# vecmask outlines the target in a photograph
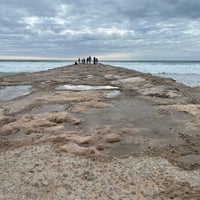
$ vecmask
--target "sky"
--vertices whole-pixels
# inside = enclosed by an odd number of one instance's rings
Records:
[[[0,58],[55,58],[74,59],[79,57],[96,56],[100,59],[140,60],[200,60],[200,0],[0,0]]]

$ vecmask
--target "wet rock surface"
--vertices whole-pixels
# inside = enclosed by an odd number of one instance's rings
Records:
[[[0,88],[13,87],[20,85],[26,85],[32,88],[29,94],[6,100],[0,98],[0,164],[1,170],[0,179],[2,183],[0,189],[1,199],[66,199],[66,195],[70,199],[137,199],[199,199],[200,193],[200,165],[199,161],[200,149],[200,91],[199,87],[191,88],[177,83],[172,80],[158,77],[126,69],[98,64],[99,65],[73,65],[36,73],[19,74],[14,76],[0,77]]]

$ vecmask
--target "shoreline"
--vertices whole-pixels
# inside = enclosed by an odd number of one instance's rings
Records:
[[[199,83],[200,78],[199,69],[198,71],[199,62],[195,61],[192,62],[188,61],[182,61],[181,64],[177,61],[169,61],[167,65],[167,61],[115,61],[102,61],[104,65],[109,65],[121,67],[128,69],[135,70],[139,71],[143,73],[150,73],[156,76],[162,77],[171,78],[179,82],[191,87],[199,87],[200,85],[200,81]],[[24,62],[14,63],[7,64],[3,67],[9,70],[8,74],[2,71],[3,75],[9,75],[9,73],[17,74],[18,73],[26,73],[43,71],[59,67],[54,63],[63,63],[63,65],[70,65],[75,62],[69,61],[54,62],[49,61],[39,62],[41,61],[32,62],[25,60]],[[12,69],[13,65],[17,65],[15,66],[17,67]],[[29,66],[28,70],[25,65],[29,65]],[[3,76],[2,75],[0,71],[0,76]],[[195,66],[194,62],[196,62]],[[173,72],[174,70],[174,73],[170,73]],[[26,63],[28,64],[23,64]]]
[[[19,74],[8,76],[0,77],[0,87],[13,86],[31,86],[24,96],[25,88],[21,88],[22,92],[13,99],[9,99],[9,94],[4,94],[8,99],[4,100],[0,99],[0,163],[4,172],[0,175],[3,181],[3,185],[1,193],[3,199],[15,199],[13,193],[20,199],[24,194],[24,188],[27,192],[27,198],[62,199],[62,196],[67,195],[72,199],[110,199],[109,194],[117,199],[121,198],[136,199],[152,199],[187,198],[198,199],[200,192],[200,183],[198,179],[200,175],[200,94],[200,87],[192,88],[176,82],[171,79],[154,76],[148,73],[143,73],[125,68],[99,64],[95,65],[84,65],[80,64],[57,68],[39,72]],[[21,182],[16,181],[19,175]],[[13,189],[9,192],[11,184]]]

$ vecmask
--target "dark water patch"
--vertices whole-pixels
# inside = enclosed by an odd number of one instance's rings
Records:
[[[200,155],[193,154],[189,154],[178,158],[178,161],[183,163],[187,163],[188,164],[193,165],[197,164],[200,165]]]
[[[136,122],[140,122],[142,127],[143,126],[147,124],[145,123],[152,121],[152,117],[156,116],[156,111],[154,107],[143,102],[137,100],[133,100],[129,101],[130,100],[126,100],[113,105],[113,106],[109,108],[97,109],[90,110],[84,113],[85,114],[80,114],[80,118],[84,118],[84,120],[82,124],[87,127],[105,126],[107,125],[116,127],[116,129],[120,129],[127,126],[127,124],[136,125],[135,121]]]
[[[30,94],[32,90],[32,86],[30,85],[19,85],[17,86],[9,86],[1,88],[0,89],[0,101],[6,101],[11,100],[18,97],[23,96]]]
[[[66,122],[63,123],[63,124],[65,131],[74,131],[74,125]]]
[[[34,108],[30,113],[31,114],[39,114],[47,112],[56,112],[63,111],[65,110],[65,106],[64,105],[54,104],[52,105],[44,105],[38,108]]]
[[[107,150],[110,155],[119,157],[121,156],[130,155],[134,152],[135,153],[140,152],[144,150],[140,144],[136,144],[132,143],[131,144],[123,143],[120,143],[116,144],[109,148],[109,150]]]
[[[19,131],[13,134],[7,135],[6,138],[9,142],[11,142],[15,140],[20,139],[25,136],[25,129],[20,129]]]
[[[156,146],[177,145],[179,142],[179,133],[188,134],[187,123],[194,119],[186,113],[182,112],[175,112],[164,114],[160,114],[159,107],[153,106],[145,101],[140,99],[128,98],[116,103],[111,107],[107,108],[90,110],[86,112],[76,115],[81,119],[81,123],[82,124],[78,125],[91,134],[97,130],[100,134],[106,134],[110,132],[122,134],[122,141],[111,145],[111,148],[109,148],[109,154],[114,155],[115,153],[121,155],[132,153],[144,150],[150,146],[154,147]]]

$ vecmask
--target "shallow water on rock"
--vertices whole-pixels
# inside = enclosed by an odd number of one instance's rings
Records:
[[[17,86],[8,86],[1,89],[0,90],[0,101],[6,101],[14,99],[14,98],[30,94],[32,90],[32,86],[30,85],[21,85]]]
[[[183,156],[178,159],[179,161],[180,162],[187,163],[191,165],[198,164],[200,164],[200,155],[191,154]]]
[[[118,96],[122,94],[121,93],[119,90],[113,90],[113,91],[106,94],[105,97],[108,98],[113,98]]]
[[[111,154],[113,156],[123,156],[128,154],[132,154],[134,152],[140,152],[144,150],[144,149],[140,144],[136,144],[132,143],[128,144],[123,143],[119,143],[113,146],[108,150],[107,150],[109,154]]]
[[[109,154],[114,155],[123,155],[128,154],[132,152],[139,152],[148,147],[148,145],[153,146],[165,146],[169,144],[173,145],[177,144],[178,140],[176,139],[178,134],[181,133],[187,132],[185,125],[187,122],[193,119],[188,113],[178,112],[171,113],[164,115],[160,115],[159,108],[146,103],[139,99],[129,99],[127,98],[119,103],[115,104],[111,107],[102,109],[94,110],[90,110],[81,114],[78,114],[78,118],[83,119],[80,126],[88,132],[93,133],[95,129],[102,134],[105,134],[110,132],[117,133],[121,133],[123,142],[120,142],[115,145],[109,150]]]
[[[105,90],[118,89],[118,87],[110,86],[98,86],[82,85],[63,85],[58,87],[55,89],[62,90],[74,90],[78,91],[93,90]]]
[[[6,136],[6,139],[8,139],[8,141],[12,141],[23,138],[25,136],[25,132],[24,129],[19,130],[17,133],[11,134]]]
[[[55,104],[53,105],[45,105],[38,108],[34,108],[30,113],[31,114],[39,114],[47,112],[53,112],[60,111],[64,111],[65,109],[64,105]]]

